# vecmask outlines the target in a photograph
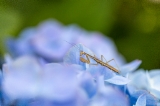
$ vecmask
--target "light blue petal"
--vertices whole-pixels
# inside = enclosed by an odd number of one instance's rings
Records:
[[[152,88],[160,91],[160,76],[158,75],[154,77],[151,79],[151,86]]]
[[[11,56],[8,54],[7,54],[3,57],[5,58],[5,62],[8,64],[11,64],[13,60]]]
[[[35,29],[33,28],[28,28],[23,31],[22,32],[20,35],[20,38],[16,39],[10,38],[6,41],[7,48],[8,50],[12,55],[17,57],[18,56],[26,54],[33,54],[33,49],[31,45],[31,39],[34,35],[35,33]]]
[[[129,94],[130,102],[132,104],[136,104],[136,102],[139,96],[143,94],[145,94],[146,98],[146,105],[149,106],[157,106],[157,101],[158,103],[157,99],[158,98],[156,98],[148,92],[144,90],[137,90],[134,92],[131,93],[133,94]]]
[[[139,96],[137,100],[136,105],[133,106],[146,106],[146,96],[147,95],[143,94]]]
[[[159,99],[160,99],[160,90],[152,89],[150,89],[151,94],[152,94]]]
[[[152,78],[156,76],[160,76],[160,69],[153,69],[155,70],[150,70],[149,72],[149,76]]]
[[[143,69],[139,69],[141,70],[138,70],[132,73],[130,73],[128,77],[131,81],[130,80],[130,84],[140,89],[144,89],[148,90],[150,86],[149,80],[148,79],[146,75],[146,73]]]
[[[107,79],[108,79],[114,76],[115,74],[113,71],[103,66],[99,65],[97,66],[93,66],[89,67],[86,71],[90,72],[92,76],[96,79],[100,76],[104,76],[104,80]]]
[[[126,74],[136,70],[139,66],[141,64],[141,60],[135,60],[125,65],[120,68],[120,73],[125,76],[126,76]]]
[[[5,64],[3,70],[4,73],[3,74],[4,78],[3,83],[3,88],[4,92],[6,92],[10,97],[15,98],[33,96],[37,95],[37,87],[36,87],[38,82],[39,76],[41,72],[42,69],[38,62],[34,57],[28,56],[24,56],[15,60],[10,64]]]
[[[88,106],[129,106],[129,102],[128,97],[119,90],[114,88],[115,87],[109,86],[104,85],[104,80],[102,79],[104,79],[102,75],[101,77],[99,77],[97,81],[98,85],[98,91],[96,95],[94,97],[90,102],[90,105]]]
[[[90,99],[92,97],[96,94],[96,91],[97,89],[96,84],[92,76],[87,72],[85,72],[81,73],[79,76],[78,74],[78,78],[80,81],[80,86],[84,89]]]
[[[80,65],[85,69],[86,69],[90,66],[89,65],[80,61],[80,51],[83,51],[93,56],[94,56],[92,52],[87,48],[81,44],[78,44],[76,45],[71,48],[70,49],[64,58],[64,63],[71,64],[76,64]],[[85,56],[84,58],[86,59]]]
[[[118,65],[119,66],[120,66],[124,65],[125,61],[126,60],[122,57],[123,56],[119,54],[113,41],[108,37],[96,32],[85,32],[84,30],[83,34],[81,34],[77,40],[78,40],[77,42],[87,45],[88,49],[89,48],[95,53],[96,57],[99,57],[99,59],[102,54],[104,56],[106,60],[103,59],[104,62],[108,61],[114,58],[116,62]],[[116,65],[114,61],[113,61],[109,63],[111,66],[116,67],[118,66]]]
[[[70,27],[66,27],[62,25],[58,22],[54,20],[49,20],[42,23],[38,26],[36,34],[37,36],[32,39],[32,44],[36,53],[37,54],[41,56],[50,62],[57,62],[62,61],[64,56],[66,52],[71,46],[71,45],[66,42],[69,42],[74,43],[76,41],[77,37],[76,35],[80,32],[75,32],[77,31],[75,27],[74,26]]]
[[[105,80],[106,81],[113,84],[120,85],[126,85],[129,81],[130,80],[126,78],[121,76],[119,76],[117,75],[109,79]]]
[[[41,90],[40,95],[41,93],[42,97],[48,98],[51,100],[53,100],[52,105],[57,106],[58,106],[58,104],[63,106],[67,105],[66,106],[70,104],[70,106],[73,106],[79,104],[84,104],[87,99],[87,94],[90,93],[86,91],[88,91],[86,87],[85,89],[87,83],[90,84],[90,81],[85,79],[85,78],[89,78],[86,76],[84,76],[84,81],[83,79],[79,82],[78,77],[77,79],[76,69],[74,68],[78,68],[72,65],[64,66],[60,64],[54,63],[49,63],[51,64],[47,64],[44,68],[45,69],[43,75],[43,81],[41,86]],[[79,86],[79,83],[82,84],[82,86]],[[92,89],[94,89],[94,87],[95,86],[90,86],[93,87]],[[83,86],[84,83],[85,86]]]

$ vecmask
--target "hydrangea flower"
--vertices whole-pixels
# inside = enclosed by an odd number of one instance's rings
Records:
[[[93,67],[93,69],[89,68],[88,69],[90,70],[86,70],[85,66],[88,64],[83,65],[79,64],[69,64],[65,64],[65,66],[57,63],[41,64],[41,62],[35,58],[30,56],[24,56],[19,58],[15,60],[11,59],[8,55],[6,58],[7,63],[3,65],[3,73],[4,77],[3,82],[3,89],[5,93],[9,98],[9,103],[4,103],[7,104],[12,103],[11,101],[17,100],[17,104],[24,104],[31,105],[48,104],[53,105],[56,99],[56,103],[63,104],[63,103],[66,105],[67,100],[72,97],[71,104],[75,105],[77,105],[72,102],[76,102],[75,98],[80,98],[80,103],[77,104],[85,103],[94,104],[94,102],[92,103],[87,99],[95,98],[100,89],[104,88],[105,89],[112,89],[109,87],[105,88],[105,86],[101,87],[101,84],[97,83],[96,84],[94,78],[95,80],[94,74],[99,80],[99,77],[103,76],[106,78],[110,78],[110,76],[115,76],[114,72],[111,71],[99,66],[99,68]],[[126,103],[124,102],[121,104],[128,104],[128,100],[123,92],[120,91],[115,89],[113,92],[120,92],[117,94],[123,95],[126,99]],[[106,91],[105,90],[106,97],[104,97],[110,99],[111,93]],[[92,71],[96,70],[97,68],[97,72],[102,70],[102,74],[101,72],[97,73],[92,73]],[[73,57],[73,58],[78,61],[80,59]],[[83,49],[85,47],[81,45],[80,45]],[[101,83],[104,83],[104,80],[102,80]],[[121,98],[116,100],[121,101]],[[71,68],[67,69],[69,68],[67,67],[73,67]],[[123,85],[127,83],[126,81]],[[75,94],[76,92],[76,97],[74,96]],[[57,98],[58,100],[60,102],[57,102]],[[75,54],[77,54],[76,52],[75,50]],[[66,55],[67,59],[68,55]],[[96,98],[95,101],[97,101]],[[109,74],[106,73],[111,73]]]
[[[64,26],[60,23],[55,20],[48,20],[46,21],[41,23],[36,27],[32,28],[28,28],[23,31],[22,32],[19,36],[19,38],[15,39],[11,38],[7,40],[7,47],[11,54],[15,57],[20,56],[26,54],[30,54],[41,57],[49,62],[62,62],[64,56],[70,47],[75,44],[81,43],[85,45],[92,50],[97,56],[104,55],[104,56],[107,60],[111,60],[112,58],[116,58],[116,62],[117,62],[119,66],[123,65],[125,62],[124,58],[118,53],[115,46],[113,42],[110,38],[106,37],[105,37],[101,34],[97,32],[88,32],[82,29],[75,25]],[[114,66],[116,64],[112,63],[110,63]]]
[[[38,59],[32,56],[25,56],[15,59],[13,59],[6,55],[6,62],[3,66],[3,71],[2,88],[4,93],[3,98],[4,100],[3,105],[10,105],[12,104],[17,106],[21,105],[34,106],[42,105],[43,106],[47,105],[50,106],[93,106],[106,106],[104,105],[111,106],[115,105],[122,106],[130,106],[134,105],[137,106],[141,104],[144,105],[151,105],[156,106],[156,99],[152,95],[145,91],[132,89],[130,85],[128,85],[129,81],[127,77],[123,76],[114,72],[114,71],[110,70],[106,67],[100,65],[96,66],[90,65],[86,63],[81,62],[79,58],[80,58],[80,50],[89,53],[93,54],[88,48],[80,44],[77,44],[70,49],[64,58],[64,63],[43,63]],[[127,70],[130,72],[134,70],[139,66],[140,62],[136,60],[132,62],[121,67],[121,72]],[[90,61],[93,62],[93,60]]]
[[[158,69],[147,71],[142,70],[144,69],[139,69],[141,70],[137,70],[137,71],[130,74],[129,77],[131,80],[130,85],[131,85],[137,88],[137,89],[141,89],[146,90],[152,94],[154,96],[160,100],[160,82],[159,84],[160,76],[160,70]]]
[[[115,106],[156,106],[160,95],[159,89],[160,89],[158,81],[159,81],[159,70],[155,70],[150,72],[139,71],[133,72],[138,68],[141,63],[141,60],[135,60],[127,64],[124,64],[125,62],[124,58],[118,53],[114,44],[110,38],[105,37],[101,34],[97,32],[88,32],[82,29],[75,25],[64,26],[58,22],[54,20],[49,20],[44,22],[33,28],[29,28],[25,30],[21,33],[19,38],[15,39],[12,38],[8,39],[7,44],[8,49],[12,55],[13,59],[8,55],[5,56],[6,63],[3,66],[2,73],[0,74],[1,88],[1,101],[0,101],[3,106],[13,105],[18,106],[47,106]],[[107,67],[100,64],[96,65],[91,64],[96,64],[95,59],[89,58],[91,65],[81,61],[80,57],[87,59],[85,55],[80,56],[80,51],[83,51],[95,57],[100,60],[102,54],[106,59],[108,61],[114,58],[120,67],[118,70],[120,72],[115,74],[114,70],[111,70]],[[108,64],[115,68],[118,68],[114,62],[108,63]],[[104,59],[103,62],[106,63]]]
[[[93,66],[80,61],[80,51],[86,52],[87,53],[93,56],[94,55],[92,51],[91,51],[87,48],[81,44],[77,44],[69,50],[69,51],[66,55],[64,59],[65,64],[66,63],[73,64],[78,64],[82,66],[83,66],[84,70],[87,70],[85,71],[90,72],[94,79],[96,79],[103,75],[103,80],[106,81],[106,84],[109,85],[113,84],[114,86],[114,88],[118,88],[120,90],[125,93],[125,91],[128,95],[130,99],[130,105],[132,105],[136,104],[137,105],[142,103],[139,100],[141,95],[144,94],[145,94],[147,99],[145,104],[148,105],[156,105],[157,102],[155,98],[151,95],[148,92],[139,90],[135,91],[135,89],[131,89],[127,86],[125,85],[130,81],[125,77],[122,76],[127,76],[137,68],[141,63],[141,61],[140,60],[136,60],[121,67],[120,68],[120,74],[118,75],[113,71],[105,67],[100,65],[100,64],[96,66]],[[91,63],[95,61],[91,58],[90,61]],[[86,59],[88,59],[84,56],[83,54],[83,58]]]
[[[125,94],[119,90],[111,87],[110,86],[106,87],[104,85],[104,80],[101,80],[96,83],[93,76],[88,72],[83,70],[82,66],[81,66],[74,64],[67,65],[65,64],[54,63],[50,63],[43,65],[35,58],[31,56],[24,56],[15,60],[9,59],[8,58],[9,61],[3,65],[3,78],[4,76],[2,83],[3,93],[4,91],[8,98],[3,98],[6,99],[10,99],[3,105],[8,105],[13,102],[17,105],[40,105],[60,106],[58,105],[65,106],[80,106],[90,104],[90,105],[95,103],[91,100],[93,98],[97,98],[97,97],[101,91],[102,95],[104,91],[104,98],[112,100],[113,98],[117,96],[117,100],[116,104],[117,104],[121,103],[122,99],[126,100],[119,105],[123,106],[125,106],[121,104],[126,104],[126,106],[128,106],[128,100]],[[112,93],[107,91],[109,90],[115,93],[116,95],[111,98]],[[113,104],[114,100],[106,103]],[[120,95],[124,98],[122,98],[118,99]],[[98,76],[98,80],[99,78],[104,75]],[[95,102],[98,100],[94,99]],[[105,89],[107,90],[102,90]]]

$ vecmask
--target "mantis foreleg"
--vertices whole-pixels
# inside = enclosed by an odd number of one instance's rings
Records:
[[[89,57],[90,56],[86,55],[86,59],[85,59],[82,57],[80,57],[81,61],[89,64],[92,65],[98,65],[98,63],[96,64],[91,64],[90,61]],[[95,56],[94,55],[94,57],[95,57]]]

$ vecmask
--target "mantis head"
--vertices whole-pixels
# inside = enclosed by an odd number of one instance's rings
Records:
[[[80,56],[84,55],[85,53],[82,51],[80,51]]]

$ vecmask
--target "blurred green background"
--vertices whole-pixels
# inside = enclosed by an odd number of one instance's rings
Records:
[[[12,36],[17,36],[24,28],[32,26],[37,26],[39,22],[50,18],[54,18],[66,25],[75,23],[85,29],[89,31],[99,31],[104,34],[110,37],[114,40],[117,47],[119,51],[126,59],[129,62],[135,59],[139,59],[143,61],[141,67],[148,70],[153,69],[160,68],[160,35],[160,0],[0,0],[0,41],[1,43],[0,47],[0,51],[1,57],[6,52],[4,46],[4,42],[7,37]]]

